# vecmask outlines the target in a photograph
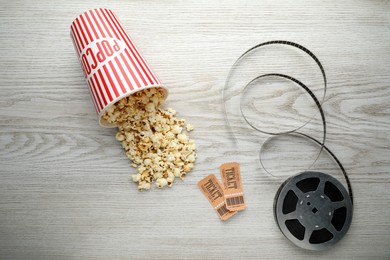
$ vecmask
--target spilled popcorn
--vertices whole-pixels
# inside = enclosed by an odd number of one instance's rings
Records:
[[[196,148],[194,141],[188,138],[188,132],[193,131],[193,126],[189,124],[185,125],[185,119],[179,119],[175,117],[176,111],[170,108],[166,109],[159,108],[164,99],[163,90],[160,88],[152,88],[137,92],[130,96],[122,99],[107,109],[103,116],[109,123],[117,125],[119,130],[116,135],[116,139],[121,142],[123,147],[126,151],[128,158],[132,160],[132,166],[138,168],[138,173],[132,175],[132,181],[138,183],[138,190],[149,190],[153,181],[158,188],[171,187],[176,178],[184,179],[185,175],[193,169],[196,156],[195,150]],[[185,128],[186,132],[182,132]]]

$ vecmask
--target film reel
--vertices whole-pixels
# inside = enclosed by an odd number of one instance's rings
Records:
[[[259,161],[265,172],[273,176],[265,165],[262,157],[265,147],[271,146],[271,142],[277,137],[285,137],[298,136],[320,146],[318,155],[310,167],[314,165],[322,151],[326,151],[334,160],[342,172],[347,184],[348,190],[336,179],[327,174],[317,171],[304,171],[287,179],[278,190],[274,202],[274,214],[277,225],[283,234],[296,245],[302,248],[310,250],[321,250],[326,249],[340,241],[347,232],[351,224],[353,212],[353,199],[351,185],[347,173],[338,158],[325,146],[326,132],[326,121],[322,106],[327,88],[327,81],[324,68],[317,57],[305,47],[289,41],[269,41],[255,46],[243,53],[235,62],[229,72],[223,92],[223,96],[225,111],[225,117],[229,129],[235,141],[237,141],[229,121],[228,114],[233,115],[240,114],[245,123],[258,132],[270,135],[261,146],[259,153]],[[243,98],[254,82],[270,77],[277,77],[297,84],[308,94],[314,102],[321,116],[323,135],[321,142],[300,130],[316,117],[307,117],[301,125],[291,127],[284,131],[264,130],[263,125],[256,123],[256,117],[249,118],[243,108]],[[233,82],[237,85],[244,84],[243,89],[239,92],[228,92],[234,70],[243,58],[259,48],[270,45],[286,45],[298,48],[310,57],[320,69],[324,84],[323,96],[320,101],[310,88],[300,81],[286,74],[271,72],[253,76],[253,71],[250,81]],[[233,102],[239,103],[239,114],[236,107],[234,111],[227,111],[228,101]]]
[[[290,178],[280,187],[275,197],[274,214],[277,224],[284,235],[291,241],[299,247],[311,250],[321,250],[326,249],[335,244],[344,237],[350,226],[352,219],[352,201],[347,191],[339,181],[329,175],[319,172],[315,172],[307,171]]]

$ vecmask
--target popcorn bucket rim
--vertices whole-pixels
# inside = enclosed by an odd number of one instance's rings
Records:
[[[142,91],[146,89],[155,88],[161,88],[163,91],[163,100],[164,102],[167,98],[168,94],[168,90],[164,85],[160,84],[156,85],[151,85],[132,90],[132,91],[127,92],[115,99],[102,109],[98,116],[99,118],[99,125],[105,128],[113,128],[117,127],[117,125],[108,123],[107,121],[102,118],[103,115],[109,107],[122,99],[132,95],[140,91]]]

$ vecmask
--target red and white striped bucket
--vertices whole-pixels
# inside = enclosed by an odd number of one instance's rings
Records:
[[[79,16],[72,22],[70,34],[88,84],[90,92],[96,111],[99,116],[99,124],[105,127],[115,127],[104,120],[102,116],[107,108],[121,99],[143,89],[155,87],[162,87],[165,91],[165,98],[167,95],[167,89],[162,85],[157,77],[153,72],[122,26],[114,12],[109,9],[103,8],[97,8],[85,12]]]

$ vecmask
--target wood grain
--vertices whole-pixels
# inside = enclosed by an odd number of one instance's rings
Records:
[[[390,196],[390,84],[390,3],[386,1],[260,1],[109,1],[5,1],[1,0],[0,14],[0,255],[2,259],[216,259],[343,258],[384,259],[390,257],[390,226],[388,200]],[[289,243],[278,230],[272,212],[274,195],[284,178],[269,178],[257,162],[258,149],[267,137],[253,132],[238,120],[230,122],[234,128],[242,130],[236,137],[240,144],[234,145],[225,122],[221,90],[230,67],[239,55],[255,44],[274,39],[283,39],[298,42],[313,51],[324,64],[329,84],[324,108],[328,124],[327,146],[340,158],[350,176],[355,196],[354,218],[348,234],[336,247],[324,252],[303,251]],[[115,130],[100,127],[69,37],[69,24],[81,11],[104,5],[114,10],[156,73],[170,90],[166,105],[173,108],[196,127],[191,137],[196,140],[199,156],[194,170],[185,181],[176,183],[172,189],[140,193],[130,181],[130,174],[134,171],[114,136]],[[220,221],[195,185],[200,179],[210,173],[217,173],[220,164],[232,160],[240,162],[248,208],[225,223]],[[333,174],[342,180],[339,170],[326,155],[322,155],[315,168]],[[311,133],[319,129],[315,124],[305,129]],[[290,153],[285,160],[295,160],[297,153]]]

